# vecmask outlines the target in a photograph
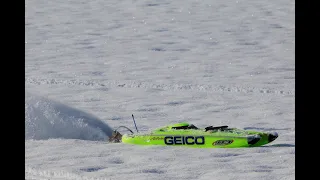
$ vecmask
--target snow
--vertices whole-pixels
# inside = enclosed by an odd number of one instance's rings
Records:
[[[25,2],[26,9],[25,82],[26,95],[25,104],[25,179],[48,179],[52,180],[73,179],[207,179],[232,180],[295,179],[295,61],[294,56],[295,32],[294,25],[295,2],[287,0],[257,1],[232,0],[228,1],[218,0],[153,1],[149,0],[86,1],[82,0],[57,0],[53,1],[37,0],[29,0]],[[111,144],[106,141],[114,128],[124,125],[135,131],[131,115],[134,114],[139,132],[146,132],[154,128],[177,122],[187,121],[201,127],[212,125],[226,125],[237,128],[276,132],[280,135],[275,141],[266,146],[254,148],[218,149],[200,149],[177,147],[149,146],[137,146],[125,144]]]
[[[72,108],[60,103],[34,95],[26,94],[25,111],[25,129],[26,139],[35,139],[37,140],[55,138],[79,139],[88,140],[99,140],[106,141],[112,134],[113,129],[96,117],[79,110]]]

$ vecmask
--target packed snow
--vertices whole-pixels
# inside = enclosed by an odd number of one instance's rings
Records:
[[[145,179],[205,180],[209,179],[230,180],[295,180],[295,60],[294,56],[295,32],[295,2],[287,0],[257,1],[249,0],[188,0],[180,1],[158,0],[95,0],[91,1],[77,0],[26,0],[25,5],[25,59],[25,179],[43,179],[58,180],[75,179],[79,180],[90,179],[94,180]],[[113,129],[123,125],[135,130],[131,115],[134,114],[139,132],[147,132],[152,129],[172,123],[189,122],[199,127],[222,125],[244,129],[278,132],[279,136],[275,141],[263,147],[226,149],[198,149],[182,147],[154,146],[141,146],[118,143],[107,143]]]

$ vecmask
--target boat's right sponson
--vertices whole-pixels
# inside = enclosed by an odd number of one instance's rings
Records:
[[[122,136],[122,142],[124,143],[140,145],[154,145],[177,146],[183,146],[197,148],[228,148],[249,147],[257,145],[255,144],[263,145],[269,143],[266,141],[261,142],[262,138],[260,135],[252,135],[240,137],[220,136],[213,136],[191,135],[182,135],[184,136],[178,135],[126,135],[126,134]]]

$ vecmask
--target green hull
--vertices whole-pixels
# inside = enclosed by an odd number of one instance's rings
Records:
[[[174,130],[166,127],[164,128],[159,128],[148,134],[126,134],[122,136],[122,141],[123,143],[139,145],[152,145],[175,146],[182,146],[196,148],[231,148],[252,147],[256,147],[264,145],[269,143],[275,140],[279,136],[276,134],[253,131],[240,130],[235,128],[216,131],[206,131],[202,129]]]

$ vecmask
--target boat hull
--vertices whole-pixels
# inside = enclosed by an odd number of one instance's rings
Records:
[[[174,146],[183,146],[195,148],[231,148],[252,147],[256,147],[264,145],[269,143],[278,137],[277,136],[272,138],[269,136],[273,136],[275,134],[256,132],[252,131],[240,132],[237,133],[233,132],[221,132],[217,133],[191,132],[182,131],[180,132],[174,131],[172,132],[159,132],[147,134],[134,134],[130,135],[126,134],[122,136],[122,141],[123,143],[139,145],[151,145]]]

